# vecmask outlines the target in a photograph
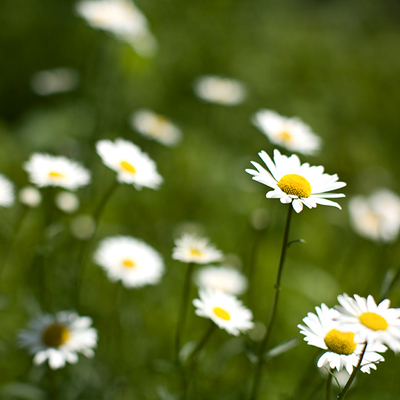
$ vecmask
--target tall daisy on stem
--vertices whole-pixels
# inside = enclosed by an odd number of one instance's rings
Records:
[[[267,330],[261,342],[250,396],[250,400],[255,400],[258,394],[264,359],[264,354],[267,349],[276,316],[283,268],[286,256],[287,249],[290,244],[289,239],[289,232],[293,208],[299,214],[303,209],[303,205],[309,208],[315,208],[319,204],[341,208],[339,204],[327,199],[344,197],[344,194],[332,193],[325,193],[344,187],[346,183],[338,181],[338,176],[325,174],[323,166],[311,166],[307,163],[301,164],[299,159],[295,154],[289,157],[282,155],[278,150],[274,150],[274,160],[271,159],[265,151],[261,151],[259,155],[266,165],[269,171],[256,162],[251,162],[257,170],[247,169],[246,172],[252,175],[253,179],[273,189],[266,194],[266,198],[279,198],[282,204],[289,204],[280,258],[272,303],[267,325]]]

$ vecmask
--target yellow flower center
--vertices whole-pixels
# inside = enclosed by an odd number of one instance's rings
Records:
[[[375,331],[380,330],[385,330],[388,328],[388,324],[386,320],[381,316],[375,313],[371,312],[365,312],[359,316],[359,319],[362,324],[368,328]]]
[[[229,313],[223,309],[219,307],[215,307],[213,310],[214,314],[218,317],[224,320],[229,321],[231,318]]]
[[[300,198],[308,198],[311,194],[311,186],[309,182],[303,177],[299,175],[295,174],[287,174],[280,179],[277,184],[280,189],[284,192],[289,195],[294,195]]]
[[[331,329],[327,334],[324,339],[326,345],[330,351],[339,354],[349,355],[353,353],[357,346],[354,340],[354,332],[341,332],[335,329]]]
[[[197,256],[201,257],[203,253],[200,250],[192,248],[190,251],[190,255],[193,256]]]
[[[43,343],[49,347],[57,348],[66,343],[70,337],[71,334],[69,329],[63,325],[58,323],[54,323],[45,329],[42,335],[42,339]]]
[[[288,142],[292,139],[292,135],[289,133],[285,131],[281,132],[280,132],[278,136],[283,142]]]
[[[133,268],[135,267],[135,263],[129,259],[126,259],[122,261],[122,263],[125,267],[129,268]]]
[[[124,170],[133,174],[136,172],[136,169],[129,163],[125,161],[121,161],[120,164],[120,165]]]
[[[65,175],[59,172],[54,171],[50,171],[48,175],[49,175],[50,178],[63,178]]]

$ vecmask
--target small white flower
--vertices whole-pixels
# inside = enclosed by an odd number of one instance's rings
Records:
[[[76,313],[68,311],[58,312],[55,316],[48,314],[44,314],[30,321],[28,330],[21,331],[18,336],[20,346],[28,348],[29,353],[34,355],[33,363],[37,365],[43,363],[48,359],[50,368],[57,369],[65,366],[66,362],[75,363],[79,360],[77,353],[81,353],[88,357],[92,357],[94,354],[93,348],[97,346],[97,330],[91,327],[92,319],[88,317],[79,317]]]
[[[301,164],[299,159],[295,154],[289,157],[282,155],[278,150],[274,150],[274,163],[265,151],[262,151],[258,154],[267,166],[270,172],[256,162],[251,162],[257,170],[246,169],[246,172],[253,175],[253,179],[275,190],[266,193],[266,198],[279,198],[283,204],[292,203],[293,208],[297,213],[301,212],[303,208],[303,204],[310,208],[315,208],[318,204],[337,207],[341,209],[339,204],[327,199],[344,197],[344,194],[332,193],[326,193],[346,186],[345,182],[338,182],[338,176],[325,174],[323,166],[311,166],[307,163]]]
[[[153,56],[157,49],[157,41],[149,30],[147,19],[132,1],[120,0],[85,0],[79,2],[76,7],[78,14],[86,20],[88,24],[94,28],[110,32],[119,39],[128,43],[134,48],[137,53],[143,56]]]
[[[212,266],[207,266],[197,271],[195,278],[195,282],[201,289],[208,289],[217,290],[234,295],[239,295],[244,293],[247,288],[247,279],[241,272],[234,268],[224,266],[220,267]]]
[[[200,290],[199,295],[200,299],[194,299],[193,304],[196,308],[195,313],[199,316],[211,319],[219,327],[226,330],[230,334],[237,336],[241,333],[253,328],[254,324],[252,321],[252,312],[248,309],[234,296],[223,292],[211,290]]]
[[[313,132],[309,126],[299,119],[295,117],[291,118],[284,117],[273,111],[264,109],[257,112],[252,119],[253,124],[265,134],[272,143],[283,147],[290,151],[297,152],[304,154],[311,154],[320,149],[321,139],[316,135]]]
[[[349,202],[349,209],[351,221],[353,227],[357,233],[366,238],[376,241],[391,242],[395,240],[398,236],[400,228],[400,197],[394,193],[386,189],[380,189],[372,194],[370,197],[358,196],[353,197]]]
[[[21,203],[27,206],[32,208],[36,207],[41,203],[42,199],[42,197],[40,191],[35,187],[31,186],[27,186],[23,188],[22,188],[19,193],[19,199]]]
[[[113,142],[109,140],[102,140],[96,143],[97,152],[106,166],[117,172],[117,180],[121,183],[133,184],[139,191],[142,187],[148,187],[153,189],[157,189],[163,180],[157,171],[156,164],[147,154],[142,152],[140,148],[131,142],[118,138]]]
[[[0,174],[0,206],[5,207],[9,207],[13,205],[15,200],[14,187],[14,186],[9,179],[7,179],[4,175]]]
[[[336,307],[339,312],[336,318],[344,329],[353,331],[357,336],[358,340],[370,343],[383,343],[396,352],[400,352],[400,309],[396,309],[390,308],[390,300],[386,299],[377,305],[374,299],[370,294],[366,299],[355,294],[353,298],[345,294],[338,296],[338,300],[341,305]]]
[[[55,68],[57,69],[39,71],[34,74],[31,79],[31,86],[33,91],[37,94],[43,96],[51,95],[57,93],[72,91],[77,86],[79,81],[79,77],[77,71],[73,69],[69,68]]]
[[[200,77],[195,81],[194,86],[195,94],[200,98],[208,102],[228,106],[233,106],[242,103],[246,96],[246,87],[240,82],[233,79],[209,75],[211,76],[204,76]]]
[[[150,110],[142,109],[133,113],[130,120],[131,126],[144,136],[155,140],[167,146],[175,146],[181,139],[182,135],[180,129],[168,119],[161,115],[157,114]]]
[[[183,236],[175,241],[175,247],[173,250],[172,258],[184,262],[191,263],[205,264],[220,261],[223,256],[222,252],[218,250],[210,243],[208,238],[200,238],[195,235],[184,233]]]
[[[308,344],[327,350],[320,358],[317,363],[318,367],[328,366],[339,371],[345,368],[350,375],[353,371],[353,367],[357,366],[364,344],[356,340],[354,332],[344,329],[335,319],[339,313],[335,310],[329,309],[325,304],[321,304],[321,308],[315,307],[317,314],[310,313],[303,319],[304,325],[299,324],[300,332],[305,335],[304,339]],[[376,343],[372,343],[367,346],[362,362],[361,371],[366,373],[370,373],[370,369],[377,369],[375,364],[385,360],[378,352],[384,352],[387,350],[386,346]]]
[[[92,215],[84,214],[75,217],[71,220],[70,225],[70,230],[74,237],[81,240],[87,240],[91,238],[95,231],[96,225],[95,221]]]
[[[80,203],[78,196],[77,196],[73,193],[67,191],[63,191],[59,193],[58,192],[55,198],[55,202],[58,208],[63,211],[67,213],[72,213],[76,211],[79,207]]]
[[[94,261],[104,269],[106,270],[110,280],[115,281],[120,280],[125,287],[140,287],[146,285],[153,285],[159,282],[164,272],[164,265],[161,256],[151,247],[142,241],[129,236],[117,236],[104,239],[100,244],[94,255]]]
[[[28,172],[30,181],[39,187],[52,186],[59,186],[71,190],[75,190],[90,183],[91,177],[90,172],[77,162],[62,156],[53,156],[48,154],[34,153],[24,165],[24,169]]]

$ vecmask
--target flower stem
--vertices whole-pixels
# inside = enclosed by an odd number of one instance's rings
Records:
[[[264,354],[267,348],[276,315],[280,291],[280,285],[283,268],[287,250],[288,246],[288,238],[289,234],[292,211],[292,206],[290,203],[289,206],[286,223],[280,259],[276,282],[274,286],[275,290],[268,322],[266,332],[264,337],[261,343],[256,367],[254,377],[253,384],[250,397],[250,400],[256,400],[258,392],[262,373],[262,369],[264,360]]]
[[[359,370],[360,370],[362,361],[367,347],[367,343],[365,343],[361,354],[358,363],[356,367],[353,371],[346,384],[342,391],[341,391],[337,397],[337,400],[342,400],[351,386]]]
[[[331,400],[331,396],[332,380],[332,370],[329,370],[328,377],[327,376],[326,393],[326,400]]]

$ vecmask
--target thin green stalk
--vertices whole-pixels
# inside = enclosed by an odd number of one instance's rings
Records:
[[[286,223],[280,259],[276,282],[274,286],[275,290],[270,314],[265,335],[261,343],[256,367],[254,377],[253,384],[250,396],[250,400],[255,400],[257,397],[262,373],[262,369],[264,361],[264,354],[267,348],[269,340],[271,336],[272,328],[275,320],[279,298],[280,290],[280,285],[283,268],[287,250],[288,246],[288,241],[292,211],[293,209],[291,203],[287,206],[289,206]]]
[[[341,391],[337,397],[337,400],[342,400],[351,386],[359,370],[360,370],[362,361],[367,347],[367,343],[365,343],[361,354],[358,363],[356,367],[353,371],[346,384],[342,391]]]
[[[326,388],[326,400],[331,400],[332,382],[332,370],[327,371],[329,372],[328,374]]]
[[[399,266],[396,271],[390,282],[386,288],[380,296],[380,301],[382,301],[388,297],[394,286],[397,282],[400,277],[400,266]]]

